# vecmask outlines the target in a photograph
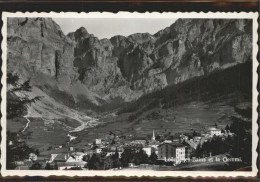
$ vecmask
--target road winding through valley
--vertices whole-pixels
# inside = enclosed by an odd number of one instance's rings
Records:
[[[31,121],[30,120],[28,117],[29,116],[24,116],[24,117],[27,121],[27,122],[23,130],[21,131],[23,132],[28,128]]]

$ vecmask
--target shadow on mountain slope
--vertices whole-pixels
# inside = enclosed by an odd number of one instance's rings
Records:
[[[229,104],[234,106],[235,104],[246,101],[251,103],[252,95],[252,62],[248,62],[223,70],[215,72],[207,76],[203,76],[197,77],[176,85],[170,86],[164,89],[144,96],[139,99],[135,102],[131,103],[119,110],[118,114],[127,113],[131,112],[132,113],[129,117],[129,120],[132,121],[141,116],[143,112],[150,110],[154,108],[160,108],[165,109],[177,106],[183,104],[196,101],[213,102],[224,100],[230,100]]]

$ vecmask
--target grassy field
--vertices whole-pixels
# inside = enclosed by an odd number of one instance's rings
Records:
[[[78,133],[79,137],[78,137],[81,141],[78,145],[84,143],[93,141],[96,138],[103,138],[107,136],[110,130],[111,131],[118,134],[128,135],[131,134],[141,137],[152,137],[152,131],[154,130],[156,134],[167,134],[170,132],[172,135],[177,134],[196,131],[197,132],[206,132],[207,127],[214,126],[215,123],[217,123],[218,127],[224,129],[226,125],[231,123],[231,116],[238,116],[239,114],[235,112],[234,107],[225,102],[210,103],[196,102],[192,102],[187,104],[181,105],[175,108],[161,109],[154,109],[143,113],[142,117],[135,121],[129,121],[128,118],[129,114],[124,114],[119,117],[116,117],[107,121],[107,122],[98,126],[94,128],[88,129]],[[155,117],[156,118],[152,118],[151,115]],[[153,113],[157,113],[156,115]]]
[[[141,117],[134,121],[129,121],[129,117],[130,113],[125,113],[118,116],[111,114],[100,119],[101,122],[98,126],[86,129],[82,131],[71,134],[79,137],[71,144],[77,147],[83,147],[92,142],[97,138],[111,138],[110,131],[119,135],[129,135],[131,134],[140,137],[151,137],[153,129],[156,134],[167,134],[169,133],[178,135],[182,133],[195,131],[198,132],[205,132],[207,127],[212,126],[217,123],[218,127],[224,129],[226,125],[231,123],[231,116],[240,116],[235,110],[230,100],[224,100],[226,101],[212,102],[192,102],[174,107],[165,109],[157,108],[144,112]],[[56,146],[66,144],[68,131],[69,131],[67,125],[60,121],[48,121],[40,119],[30,118],[31,122],[24,135],[28,134],[27,141],[29,145],[45,150],[50,146]],[[7,121],[8,127],[11,131],[18,131],[25,126],[26,121],[23,117],[20,122],[11,121]],[[251,104],[245,101],[244,105]],[[243,103],[239,104],[243,106]]]
[[[22,130],[25,126],[27,122],[28,121],[24,118],[16,118],[8,120],[7,121],[7,130],[11,131],[12,132],[18,132],[22,131]]]
[[[27,139],[27,143],[35,148],[39,148],[41,150],[39,151],[46,150],[49,146],[53,146],[53,147],[61,145],[66,143],[67,139],[68,130],[66,126],[64,126],[61,122],[55,121],[45,121],[41,119],[31,118],[30,117],[31,122],[28,128],[24,133],[24,136],[28,134]]]

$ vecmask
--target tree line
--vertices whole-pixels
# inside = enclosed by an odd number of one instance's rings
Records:
[[[115,153],[109,156],[105,156],[108,154],[105,152],[100,153],[102,154],[95,154],[95,153],[90,157],[88,157],[86,161],[87,163],[85,167],[91,170],[105,170],[114,168],[127,167],[128,167],[130,162],[136,165],[145,164],[155,164],[157,160],[157,156],[154,151],[149,157],[141,147],[140,149],[126,148],[121,155],[120,159],[119,157],[119,153],[116,149]]]
[[[251,164],[252,156],[252,137],[250,124],[249,124],[241,119],[233,116],[232,118],[231,116],[232,122],[229,126],[228,124],[225,129],[231,131],[229,132],[234,133],[234,136],[229,136],[226,138],[215,136],[209,141],[205,142],[201,145],[199,145],[192,155],[194,157],[207,157],[211,155],[227,154],[236,158],[240,156],[244,164],[249,165]]]
[[[32,87],[30,86],[30,82],[29,80],[22,82],[18,75],[9,73],[7,75],[7,119],[13,119],[19,117],[23,117],[26,113],[27,109],[27,105],[28,105],[40,99],[40,97],[35,97],[31,99],[26,97],[21,98],[16,95],[16,93],[23,92],[30,92],[32,91]],[[7,136],[6,141],[6,168],[9,169],[14,169],[17,167],[16,162],[19,161],[23,161],[27,159],[28,159],[30,153],[35,153],[39,155],[39,150],[35,150],[27,145],[26,142],[21,139],[21,135],[20,133],[16,133],[9,131],[7,131],[6,136]]]

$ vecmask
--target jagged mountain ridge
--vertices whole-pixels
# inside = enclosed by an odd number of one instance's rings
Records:
[[[68,97],[64,104],[73,106],[78,105],[88,107],[88,105],[106,105],[115,101],[126,102],[134,100],[145,94],[173,85],[198,76],[206,75],[216,70],[223,69],[252,59],[252,20],[216,19],[179,19],[169,27],[162,30],[153,35],[146,33],[137,33],[127,37],[121,36],[115,36],[110,39],[99,39],[93,35],[88,33],[86,29],[82,27],[75,31],[65,36],[59,26],[51,18],[8,18],[8,36],[7,40],[8,46],[8,71],[17,73],[25,79],[31,78],[31,83],[36,87],[41,89],[49,95],[57,100],[64,100],[64,95]]]

